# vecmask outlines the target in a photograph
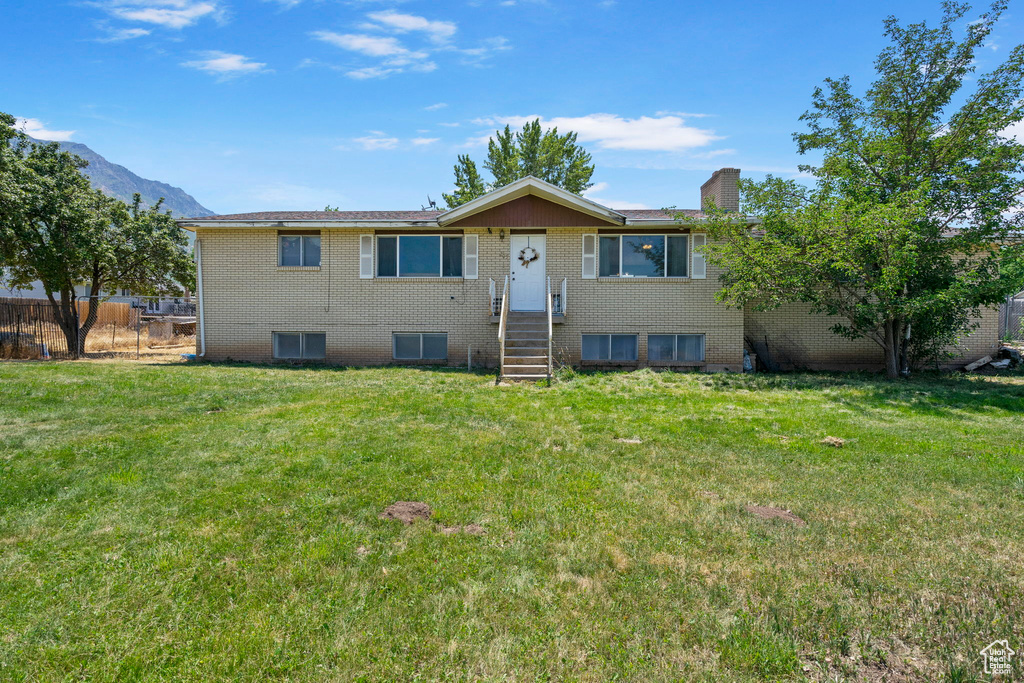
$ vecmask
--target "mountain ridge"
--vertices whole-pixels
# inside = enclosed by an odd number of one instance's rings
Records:
[[[159,181],[142,178],[127,168],[110,161],[81,142],[56,142],[63,150],[81,157],[90,164],[81,171],[88,176],[93,187],[101,190],[108,195],[131,204],[135,192],[140,194],[144,205],[151,206],[163,196],[164,200],[162,208],[170,210],[175,217],[181,218],[210,216],[216,213],[199,204],[197,200],[180,188]],[[49,141],[35,139],[30,137],[31,142],[46,145]]]

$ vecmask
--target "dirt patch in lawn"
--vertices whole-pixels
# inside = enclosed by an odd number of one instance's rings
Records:
[[[845,440],[839,437],[831,436],[826,436],[819,442],[822,444],[838,448],[842,448],[845,444]]]
[[[620,443],[633,444],[639,444],[643,443],[643,440],[639,438],[631,437],[629,438],[614,438],[613,440]]]
[[[420,502],[400,501],[387,507],[378,517],[385,519],[396,520],[408,525],[413,523],[416,519],[429,519],[432,515],[432,510],[428,504]]]
[[[763,519],[777,519],[791,523],[797,526],[806,526],[806,521],[789,511],[781,508],[768,506],[750,505],[746,505],[744,509],[750,514]]]
[[[428,520],[433,516],[433,511],[427,503],[407,501],[399,501],[387,507],[379,516],[381,518],[399,521],[407,525],[412,525],[417,519]],[[472,523],[467,525],[453,526],[436,525],[435,530],[447,535],[462,533],[477,536],[486,535],[486,530],[478,524]]]

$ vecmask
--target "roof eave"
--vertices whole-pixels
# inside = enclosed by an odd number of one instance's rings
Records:
[[[295,220],[260,221],[232,220],[202,220],[189,219],[177,221],[179,226],[186,229],[205,228],[276,228],[280,229],[295,228],[309,229],[316,228],[434,228],[439,227],[437,220],[421,221],[370,220],[351,221]]]

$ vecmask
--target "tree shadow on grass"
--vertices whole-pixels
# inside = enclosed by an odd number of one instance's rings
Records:
[[[796,373],[719,374],[708,375],[708,385],[712,390],[729,391],[735,390],[760,391],[835,391],[850,394],[856,401],[843,401],[844,407],[865,409],[896,406],[924,414],[942,415],[954,411],[989,412],[993,410],[1024,414],[1024,382],[1002,381],[1021,377],[1022,373],[1010,373],[997,378],[956,373],[921,372],[908,379],[888,380],[880,374],[861,372],[842,373],[834,372],[800,372]]]

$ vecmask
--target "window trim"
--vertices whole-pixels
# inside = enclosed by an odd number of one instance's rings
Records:
[[[598,279],[615,280],[651,280],[655,281],[670,280],[692,280],[692,242],[691,233],[669,232],[619,232],[617,233],[598,233],[595,247],[596,275]],[[622,275],[624,237],[638,237],[662,237],[665,241],[665,256],[662,275],[648,276]],[[686,265],[686,275],[677,275],[671,276],[667,274],[668,264],[668,241],[669,237],[680,237],[685,239],[686,245],[686,257],[684,261]],[[619,261],[619,275],[602,275],[600,257],[601,253],[600,242],[602,238],[614,238],[618,239]]]
[[[702,332],[651,332],[647,334],[647,360],[650,365],[652,363],[660,365],[702,365],[706,363],[706,333]],[[703,338],[702,345],[702,360],[682,360],[678,359],[679,339],[681,336],[695,336]],[[673,347],[673,359],[650,359],[650,336],[671,336],[674,338]]]
[[[447,362],[449,359],[449,336],[448,332],[412,332],[392,331],[392,360],[396,362],[429,363]],[[416,358],[397,358],[397,335],[416,335],[419,339],[419,356]],[[445,338],[445,358],[424,358],[424,335],[443,335]]]
[[[610,333],[588,332],[580,334],[580,357],[581,363],[592,364],[620,365],[635,364],[639,363],[639,333]],[[583,337],[587,336],[604,336],[609,337],[609,359],[585,359],[583,356]],[[611,359],[611,337],[620,336],[633,337],[635,341],[635,347],[636,358],[632,359]]]
[[[283,269],[319,269],[322,264],[322,249],[323,241],[320,232],[304,231],[278,231],[278,260],[277,267]],[[299,252],[300,258],[300,265],[284,265],[282,261],[283,259],[283,238],[298,238],[300,248]],[[316,265],[305,265],[305,238],[314,237],[320,239],[321,249],[320,259]]]
[[[272,358],[275,360],[296,362],[294,361],[325,361],[327,353],[326,336],[326,331],[306,331],[284,330],[276,330],[272,332]],[[296,357],[282,357],[278,355],[278,335],[297,335],[300,337],[300,355]],[[305,357],[306,347],[306,335],[324,335],[324,357]]]
[[[398,279],[437,279],[454,280],[467,279],[465,263],[466,255],[466,237],[464,233],[448,233],[440,232],[418,233],[403,233],[390,234],[380,233],[374,235],[373,252],[374,278],[387,280]],[[437,237],[439,246],[438,275],[408,275],[404,276],[400,274],[401,254],[401,237]],[[463,273],[459,275],[443,275],[445,262],[444,245],[444,238],[460,238],[461,244],[459,263]],[[380,268],[379,259],[380,253],[379,242],[381,238],[395,239],[395,275],[380,275]]]

